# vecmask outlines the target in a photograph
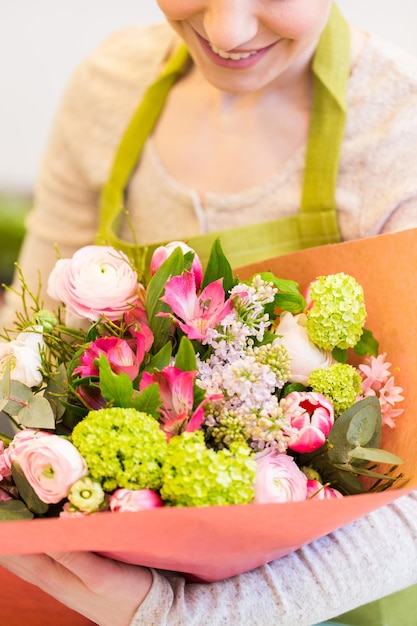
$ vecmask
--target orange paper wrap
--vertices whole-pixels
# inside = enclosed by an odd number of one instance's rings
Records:
[[[394,452],[404,459],[403,471],[409,480],[405,486],[380,493],[351,496],[341,499],[321,500],[272,505],[246,505],[200,508],[164,508],[135,513],[114,514],[106,513],[79,519],[45,519],[3,523],[0,544],[0,552],[14,554],[65,551],[95,551],[133,563],[184,572],[191,580],[216,581],[248,570],[277,558],[362,516],[402,495],[417,485],[416,422],[414,413],[417,406],[417,387],[413,382],[413,371],[416,365],[417,325],[415,320],[417,307],[417,229],[400,233],[306,250],[242,268],[237,273],[243,280],[258,271],[270,270],[277,276],[296,280],[302,289],[317,276],[343,271],[355,277],[364,289],[368,317],[366,325],[380,341],[380,352],[386,352],[393,368],[397,384],[404,388],[404,414],[397,419],[397,427],[393,430],[385,428],[383,447]],[[6,616],[7,606],[2,607],[3,623],[12,626],[52,623],[57,626],[90,624],[87,619],[76,616],[65,608],[55,611],[58,605],[34,588],[26,586],[20,592],[20,582],[9,574],[2,573],[3,598],[6,587],[10,590],[11,605],[22,603],[22,607],[11,609],[10,616]]]

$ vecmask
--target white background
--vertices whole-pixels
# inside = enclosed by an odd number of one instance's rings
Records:
[[[70,74],[76,64],[110,33],[117,28],[139,23],[147,23],[160,20],[161,16],[155,0],[35,0],[0,0],[0,192],[30,192],[36,176],[39,161],[57,103]],[[357,25],[377,33],[401,46],[417,56],[417,5],[416,0],[398,0],[392,3],[381,0],[339,0],[338,4],[348,18]]]

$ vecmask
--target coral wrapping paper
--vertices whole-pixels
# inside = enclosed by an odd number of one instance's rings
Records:
[[[279,277],[295,279],[302,289],[318,275],[341,272],[353,275],[363,285],[368,315],[367,326],[380,341],[380,352],[386,352],[398,384],[404,387],[404,414],[398,418],[396,430],[386,429],[383,446],[405,459],[403,469],[409,481],[402,487],[375,494],[366,494],[339,499],[270,505],[243,505],[219,507],[154,509],[138,513],[111,514],[105,513],[80,519],[45,519],[2,523],[0,541],[0,553],[37,553],[48,551],[94,551],[132,563],[183,572],[193,581],[215,581],[238,574],[285,555],[301,546],[346,524],[395,499],[417,485],[417,456],[415,452],[417,427],[414,411],[417,407],[417,387],[413,382],[416,367],[417,325],[417,228],[404,232],[306,250],[242,268],[237,273],[243,280],[258,271],[270,270]],[[1,624],[12,626],[52,623],[56,626],[91,624],[87,620],[58,605],[40,592],[1,570],[0,581],[2,589],[11,588],[9,597],[19,598],[18,604],[3,603]]]

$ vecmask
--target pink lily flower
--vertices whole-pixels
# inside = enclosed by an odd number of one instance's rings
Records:
[[[183,371],[174,366],[169,366],[161,371],[156,371],[152,374],[144,371],[140,384],[141,391],[154,383],[158,384],[162,402],[162,407],[160,408],[161,418],[161,427],[169,439],[174,435],[184,432],[192,432],[199,429],[203,423],[204,415],[204,405],[208,402],[214,399],[219,399],[218,395],[209,397],[204,399],[197,408],[193,412],[194,396],[194,382],[196,375],[196,371]]]
[[[165,293],[161,300],[169,305],[175,316],[175,320],[189,339],[204,340],[209,329],[214,328],[231,312],[232,303],[230,298],[226,301],[221,279],[211,283],[198,296],[194,274],[190,272],[185,272],[181,275],[172,277],[165,286]],[[169,314],[162,313],[163,317]]]
[[[192,263],[191,270],[195,277],[197,289],[199,289],[203,279],[203,268],[200,259],[193,249],[183,242],[179,241],[173,241],[164,246],[157,247],[153,254],[150,265],[150,272],[152,277],[155,273],[172,253],[175,249],[180,248],[184,255],[189,252],[194,252],[194,258]]]

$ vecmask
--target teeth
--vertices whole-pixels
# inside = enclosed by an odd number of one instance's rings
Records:
[[[209,41],[209,44],[213,52],[222,58],[225,59],[237,60],[246,59],[255,54],[256,54],[256,51],[241,53],[229,53],[221,50],[217,48],[212,44]]]

